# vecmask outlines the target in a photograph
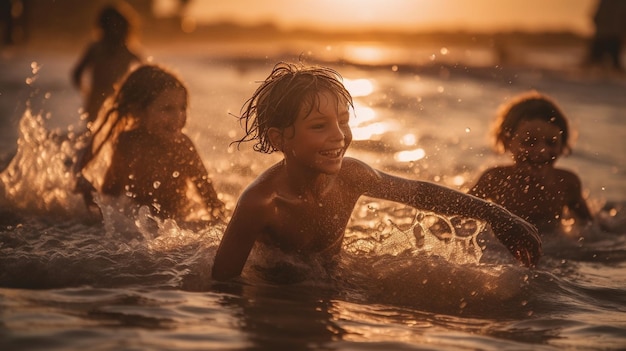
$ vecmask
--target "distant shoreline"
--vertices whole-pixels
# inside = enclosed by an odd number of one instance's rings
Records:
[[[243,25],[232,22],[222,22],[199,25],[187,33],[182,31],[177,21],[170,19],[168,20],[157,20],[144,23],[137,36],[138,41],[146,45],[154,45],[179,43],[181,44],[202,42],[209,43],[242,42],[273,42],[306,41],[332,44],[339,42],[352,42],[357,43],[374,42],[410,46],[415,45],[464,46],[497,48],[501,46],[552,47],[570,47],[584,45],[589,38],[571,31],[544,31],[540,32],[522,31],[483,32],[477,31],[406,31],[377,29],[363,30],[340,30],[328,31],[302,28],[298,29],[283,29],[271,23],[252,25]],[[64,50],[75,47],[82,47],[92,39],[90,29],[77,33],[74,27],[58,27],[54,28],[32,27],[27,37],[21,42],[16,44],[17,47],[24,46],[49,50]]]

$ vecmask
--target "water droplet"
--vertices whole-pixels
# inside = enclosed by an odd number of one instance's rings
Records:
[[[40,65],[35,61],[33,61],[30,66],[33,74],[37,74],[40,69],[41,69],[41,65]]]

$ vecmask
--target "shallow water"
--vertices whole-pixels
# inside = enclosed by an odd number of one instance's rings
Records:
[[[69,172],[77,132],[83,128],[78,117],[81,96],[69,86],[68,72],[78,53],[39,52],[27,49],[3,56],[0,108],[2,115],[2,158],[12,161],[0,176],[0,296],[2,349],[131,349],[180,350],[205,349],[440,350],[567,349],[590,350],[623,349],[626,344],[626,232],[623,206],[626,202],[625,172],[626,120],[623,115],[624,78],[580,72],[576,67],[570,51],[527,52],[524,64],[496,68],[488,51],[450,48],[436,50],[349,45],[290,47],[288,52],[211,46],[180,49],[152,48],[153,60],[176,69],[190,87],[191,103],[187,131],[200,152],[221,196],[231,211],[242,188],[279,157],[254,154],[245,144],[240,150],[228,146],[241,132],[233,115],[279,59],[296,60],[304,51],[306,60],[325,61],[342,73],[358,104],[352,126],[356,138],[349,153],[389,172],[467,190],[483,168],[508,160],[491,152],[486,134],[499,103],[531,87],[555,97],[578,132],[573,154],[558,164],[579,173],[598,223],[586,228],[573,228],[561,238],[548,238],[544,244],[546,255],[535,270],[519,267],[502,247],[487,241],[486,234],[436,233],[433,217],[396,204],[365,198],[354,211],[337,269],[329,274],[314,262],[287,261],[300,278],[295,284],[270,284],[263,281],[261,267],[274,259],[289,260],[260,248],[253,254],[241,282],[212,283],[209,272],[223,226],[182,229],[174,222],[160,222],[141,212],[132,216],[118,212],[114,199],[99,199],[105,214],[104,224],[87,221],[80,199],[69,192]],[[23,113],[27,102],[33,114]]]

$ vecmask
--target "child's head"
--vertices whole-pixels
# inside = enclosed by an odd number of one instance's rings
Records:
[[[541,121],[558,128],[559,143],[562,147],[558,155],[567,154],[572,150],[569,141],[570,136],[568,124],[566,117],[554,101],[550,98],[536,91],[530,91],[520,95],[501,107],[496,120],[494,131],[496,149],[501,152],[509,151],[513,153],[517,151],[512,149],[518,128],[524,123],[531,121]]]
[[[108,5],[101,10],[97,19],[97,26],[104,40],[116,44],[122,44],[130,37],[132,30],[136,25],[137,17],[132,8],[125,3],[119,1],[119,3]]]
[[[133,71],[124,79],[122,84],[118,89],[112,101],[107,101],[104,106],[111,106],[104,114],[99,116],[96,125],[94,136],[103,141],[112,137],[123,130],[140,126],[148,119],[158,119],[166,127],[172,129],[175,125],[178,132],[182,129],[186,121],[186,111],[188,99],[188,90],[181,80],[173,73],[157,65],[149,64],[144,64]],[[175,115],[172,110],[181,111]],[[160,115],[155,117],[155,113]]]
[[[307,67],[300,65],[285,63],[279,63],[273,69],[271,73],[248,101],[243,105],[240,121],[245,130],[246,135],[236,143],[257,140],[253,150],[266,153],[271,153],[277,150],[269,140],[268,132],[270,128],[277,128],[283,130],[293,126],[296,119],[301,113],[307,115],[319,106],[319,94],[323,92],[329,93],[346,106],[353,106],[352,97],[341,82],[341,76],[335,71],[329,68],[319,67]]]
[[[113,110],[118,113],[119,117],[131,117],[138,118],[140,114],[148,108],[164,91],[179,91],[184,93],[185,103],[188,98],[188,90],[181,80],[173,73],[164,68],[157,65],[147,64],[139,67],[130,73],[123,82],[116,94],[113,104]]]

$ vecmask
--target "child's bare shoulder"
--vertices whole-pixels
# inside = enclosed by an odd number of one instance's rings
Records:
[[[378,172],[372,167],[366,163],[358,159],[350,157],[345,157],[343,160],[341,174],[346,177],[352,178],[353,177],[361,178],[366,177],[378,177]]]
[[[568,185],[574,186],[578,186],[581,184],[581,180],[577,174],[569,170],[560,168],[556,168],[554,171],[558,178],[559,179],[564,183]]]
[[[174,150],[177,152],[187,153],[192,152],[196,153],[196,147],[192,140],[186,134],[182,133],[173,138],[164,140],[165,142],[169,142]]]
[[[515,174],[516,172],[513,166],[496,166],[487,169],[482,173],[481,178],[486,179],[496,179],[509,178]]]
[[[244,190],[240,196],[239,203],[256,204],[260,206],[265,205],[271,200],[272,196],[278,192],[280,183],[279,179],[281,175],[280,166],[279,162],[263,172],[252,182]]]
[[[264,226],[264,223],[270,222],[275,218],[276,214],[272,209],[276,209],[275,204],[278,192],[275,179],[263,173],[243,190],[238,199],[235,212],[243,214],[244,219],[249,220],[254,216],[256,225]]]

